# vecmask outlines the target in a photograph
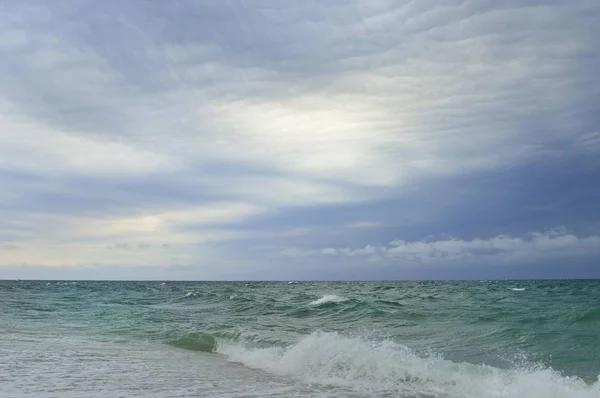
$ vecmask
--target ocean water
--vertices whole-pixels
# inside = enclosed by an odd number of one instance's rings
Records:
[[[364,282],[114,282],[0,281],[0,397],[405,397],[600,398],[600,281]]]

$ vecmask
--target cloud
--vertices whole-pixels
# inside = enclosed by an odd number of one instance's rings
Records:
[[[139,265],[165,265],[173,262],[173,253],[177,252],[178,259],[189,263],[200,257],[206,259],[219,257],[212,249],[203,246],[208,243],[223,240],[239,239],[247,234],[242,231],[227,229],[226,225],[240,217],[247,216],[262,211],[258,207],[244,204],[223,202],[207,204],[174,211],[161,210],[132,217],[98,216],[94,217],[45,213],[29,213],[3,222],[12,233],[12,240],[19,243],[10,253],[0,258],[0,266],[20,264],[60,266],[75,266],[92,263]],[[106,252],[106,241],[122,241],[109,247],[121,250]],[[137,246],[146,250],[131,250]]]
[[[379,222],[369,221],[357,221],[359,222],[354,222],[347,225],[349,228],[353,228],[364,229],[381,227],[384,225],[383,224]]]
[[[13,230],[17,224],[21,228],[17,236],[23,239],[37,239],[52,234],[51,241],[58,242],[88,240],[133,238],[151,240],[155,242],[163,242],[167,240],[177,243],[202,241],[202,234],[192,231],[202,227],[215,229],[241,218],[262,212],[261,207],[240,203],[217,202],[175,210],[148,209],[141,214],[132,217],[112,216],[96,217],[47,213],[33,213],[21,214],[18,220],[12,220]]]
[[[16,3],[7,5],[0,18],[0,75],[0,182],[0,238],[19,247],[2,263],[77,264],[84,262],[171,262],[169,254],[152,252],[167,241],[171,250],[194,247],[182,255],[186,264],[205,258],[243,261],[255,247],[254,239],[275,240],[305,235],[319,242],[338,235],[341,242],[376,241],[381,230],[402,224],[406,229],[426,224],[434,235],[445,229],[434,222],[462,216],[451,203],[468,196],[473,204],[483,195],[470,177],[493,180],[504,172],[519,177],[543,163],[551,171],[566,169],[593,174],[600,169],[596,72],[600,67],[598,45],[600,6],[591,0],[560,4],[526,1],[507,4],[490,2],[442,0],[425,2],[334,2],[320,7],[299,3],[244,6],[219,2],[146,2]],[[579,218],[559,202],[530,205],[539,209],[559,209],[555,218],[518,227],[531,230]],[[374,245],[361,248],[370,256],[406,255],[418,241],[401,245]],[[105,250],[116,242],[150,246],[144,250]],[[467,239],[445,243],[465,253],[477,251]],[[496,219],[484,235],[499,234],[506,225]],[[324,249],[329,257],[347,254],[342,245]],[[228,243],[235,249],[219,252],[207,245]],[[587,189],[578,202],[596,199]],[[451,185],[465,183],[460,196]],[[390,214],[373,211],[383,203]],[[323,229],[321,223],[335,218],[335,224]],[[595,209],[589,206],[587,218],[592,220]],[[316,220],[308,226],[308,210]]]
[[[0,117],[0,128],[3,132],[3,156],[0,161],[0,167],[11,169],[44,173],[73,172],[90,175],[99,173],[106,174],[143,173],[173,170],[175,166],[163,155],[108,139],[97,137],[84,137],[73,135],[33,121],[10,116],[11,112],[8,107],[0,105],[0,112],[9,115]]]
[[[380,5],[358,10],[352,5],[307,10],[303,5],[265,9],[251,6],[241,22],[235,6],[182,5],[171,10],[170,18],[182,18],[179,24],[168,24],[162,37],[151,29],[152,21],[163,21],[162,7],[140,3],[139,8],[122,7],[120,19],[111,22],[103,18],[112,6],[87,19],[103,28],[98,34],[128,34],[110,52],[88,36],[76,37],[84,30],[83,22],[75,24],[58,39],[41,30],[28,32],[29,46],[13,54],[12,66],[24,66],[20,73],[4,80],[4,124],[22,138],[9,152],[24,154],[4,161],[21,170],[33,164],[70,167],[81,171],[121,171],[150,172],[171,167],[184,173],[197,163],[205,165],[218,161],[269,169],[285,175],[288,180],[319,179],[373,186],[399,186],[409,180],[435,175],[511,166],[551,154],[559,140],[574,141],[593,132],[574,122],[571,113],[574,107],[590,108],[585,102],[596,94],[593,87],[579,90],[588,75],[572,73],[594,63],[595,37],[582,27],[590,19],[587,3],[565,7],[553,6],[503,7],[498,5],[483,9],[474,2],[460,3],[433,2],[427,6],[388,7]],[[53,24],[65,19],[69,8],[39,6],[14,12],[23,19],[28,12]],[[196,11],[207,17],[218,9],[223,20],[205,40],[200,39],[205,29],[185,18],[185,13]],[[141,87],[131,74],[134,70],[143,71],[146,84]],[[57,143],[30,148],[38,136]],[[19,18],[12,18],[13,31],[22,31]],[[176,35],[192,38],[179,43],[169,39]],[[43,100],[50,93],[60,96],[58,101]],[[236,28],[228,28],[227,21],[235,22]],[[236,36],[246,25],[245,36]],[[252,40],[257,44],[244,51]]]
[[[386,259],[422,263],[468,261],[472,260],[477,261],[490,257],[501,258],[509,261],[538,259],[536,258],[561,255],[580,255],[600,252],[600,236],[579,237],[569,233],[562,227],[544,232],[536,232],[524,237],[516,237],[500,235],[487,239],[479,239],[465,240],[454,238],[439,240],[409,241],[401,240],[394,240],[385,245],[367,245],[361,248],[326,248],[314,250],[305,250],[297,248],[289,248],[281,252],[284,256],[299,257],[326,255],[332,255],[354,257],[367,257],[381,260]]]

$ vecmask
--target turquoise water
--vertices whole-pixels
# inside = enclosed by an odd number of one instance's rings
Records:
[[[600,281],[366,282],[106,282],[0,281],[0,397],[74,397],[78,396],[163,397],[211,396],[220,397],[280,396],[289,397],[600,397]]]

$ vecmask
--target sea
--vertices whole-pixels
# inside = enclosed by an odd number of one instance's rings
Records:
[[[0,281],[0,397],[271,397],[552,398],[600,398],[600,280],[490,281],[375,282],[260,282],[88,281]]]

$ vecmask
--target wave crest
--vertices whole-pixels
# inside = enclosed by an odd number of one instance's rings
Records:
[[[318,306],[331,303],[339,303],[345,301],[346,301],[346,299],[336,295],[326,295],[315,301],[310,302],[309,305],[314,306]]]
[[[598,398],[600,391],[600,381],[589,385],[577,377],[564,377],[554,370],[540,366],[505,370],[483,365],[475,365],[464,363],[455,363],[436,356],[420,357],[407,348],[390,341],[374,341],[362,338],[345,337],[337,333],[315,332],[302,338],[295,344],[285,347],[251,348],[243,344],[231,342],[217,342],[216,352],[223,354],[231,361],[282,376],[292,376],[308,383],[349,387],[353,389],[397,393],[403,396],[470,397],[486,398],[513,397]]]

